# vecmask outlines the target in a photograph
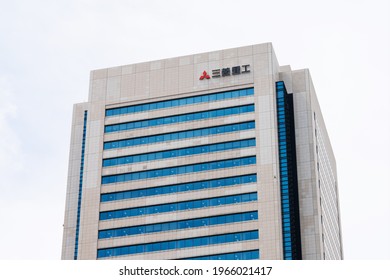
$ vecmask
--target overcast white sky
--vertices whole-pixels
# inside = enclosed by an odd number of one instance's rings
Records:
[[[0,0],[0,259],[60,259],[71,122],[73,104],[88,100],[89,70],[272,41],[280,65],[290,64],[293,69],[309,68],[312,76],[337,161],[345,259],[390,259],[390,85],[390,1],[332,0],[325,1],[287,0],[162,1],[148,0],[57,0]]]

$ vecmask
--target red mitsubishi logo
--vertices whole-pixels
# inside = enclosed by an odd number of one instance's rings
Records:
[[[200,76],[199,80],[208,79],[210,79],[210,77],[207,73],[206,71],[203,71],[202,75]]]

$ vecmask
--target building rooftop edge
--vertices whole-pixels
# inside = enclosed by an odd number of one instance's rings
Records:
[[[90,78],[95,79],[104,78],[110,76],[116,76],[126,74],[126,70],[122,72],[122,68],[127,68],[131,67],[140,68],[145,68],[146,64],[156,64],[164,62],[164,64],[169,64],[162,68],[170,68],[181,65],[179,61],[175,62],[174,60],[188,60],[192,57],[193,61],[192,63],[204,62],[237,57],[238,56],[259,54],[273,51],[273,46],[271,42],[265,42],[265,43],[249,45],[237,47],[218,50],[214,50],[207,52],[198,53],[185,55],[176,57],[165,58],[157,60],[145,61],[129,64],[120,65],[104,68],[94,69],[90,71]],[[217,58],[219,52],[223,56]],[[142,72],[147,71],[146,69],[143,71],[133,71],[136,72]],[[151,66],[149,70],[154,70]],[[236,51],[236,55],[232,54]],[[205,56],[208,56],[206,60]],[[111,74],[107,72],[111,72]]]

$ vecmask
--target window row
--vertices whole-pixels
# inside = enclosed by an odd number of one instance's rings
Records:
[[[240,232],[225,234],[210,236],[199,237],[193,238],[158,242],[154,243],[134,245],[124,246],[112,248],[98,249],[97,254],[97,258],[101,258],[119,256],[124,255],[145,253],[186,248],[213,245],[226,243],[246,241],[253,240],[257,240],[259,237],[258,231],[256,230],[254,231]]]
[[[210,102],[227,99],[236,98],[253,95],[254,93],[253,87],[248,89],[236,90],[197,96],[192,97],[188,97],[170,100],[164,101],[154,102],[145,104],[133,105],[119,108],[109,109],[106,110],[106,116],[111,116],[127,114],[131,114],[146,111],[155,110],[174,107],[202,103]]]
[[[256,163],[256,156],[251,156],[247,157],[233,159],[216,161],[210,162],[187,165],[174,167],[170,167],[161,169],[157,169],[144,171],[129,173],[113,175],[102,176],[102,184],[108,184],[115,183],[138,180],[142,180],[160,177],[185,174],[190,173],[221,169],[226,168],[236,167],[254,164]]]
[[[169,141],[185,139],[227,133],[240,131],[244,130],[255,129],[255,122],[253,121],[246,122],[226,125],[190,130],[161,134],[128,139],[106,142],[104,144],[104,149],[112,149],[128,147]]]
[[[252,105],[247,105],[225,108],[185,114],[164,117],[152,119],[137,121],[123,123],[110,125],[105,125],[105,133],[117,132],[119,131],[132,130],[142,128],[158,126],[163,125],[167,125],[177,123],[193,121],[219,117],[246,113],[254,111],[254,104],[250,104]]]
[[[134,235],[144,234],[167,231],[175,230],[179,230],[193,228],[233,223],[249,221],[258,219],[258,211],[253,211],[251,212],[225,215],[193,219],[178,221],[145,225],[136,226],[116,229],[103,230],[99,231],[98,239],[113,238]]]
[[[204,256],[198,257],[194,257],[182,259],[183,260],[249,260],[260,259],[260,257],[259,250],[251,250],[253,251],[238,252],[221,254]]]
[[[140,162],[157,160],[177,157],[188,156],[206,153],[218,152],[228,150],[238,149],[243,148],[252,147],[256,145],[255,138],[252,139],[248,139],[228,142],[206,145],[183,148],[149,153],[106,159],[103,160],[103,167],[106,167],[119,165],[136,163]]]
[[[106,202],[127,199],[131,199],[149,196],[169,194],[173,193],[199,190],[213,188],[224,187],[236,185],[241,184],[245,184],[257,182],[257,174],[251,174],[249,175],[238,176],[232,177],[215,179],[172,185],[150,188],[133,190],[118,192],[102,194],[101,197],[101,202]]]
[[[255,201],[257,200],[257,193],[249,193],[247,194],[243,194],[227,196],[204,199],[193,200],[189,201],[179,202],[157,205],[146,206],[142,207],[132,208],[117,210],[102,212],[101,211],[99,220],[105,220],[122,218],[163,213],[188,210],[225,205]]]

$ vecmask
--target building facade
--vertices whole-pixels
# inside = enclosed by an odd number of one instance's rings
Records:
[[[336,163],[308,69],[292,71],[289,66],[279,66],[271,43],[256,45],[91,71],[89,101],[74,106],[62,254],[62,259],[343,259],[341,234]]]

